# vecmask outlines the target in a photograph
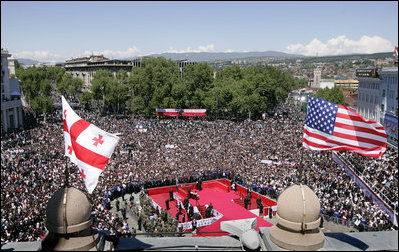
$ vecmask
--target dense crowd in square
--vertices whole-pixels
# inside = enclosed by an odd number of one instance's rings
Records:
[[[225,120],[218,120],[170,118],[147,119],[143,117],[103,115],[83,110],[76,111],[83,119],[110,133],[120,133],[120,140],[108,164],[100,176],[96,189],[89,197],[93,204],[94,229],[116,232],[124,232],[127,224],[110,212],[110,201],[125,193],[138,192],[146,188],[189,182],[225,177],[253,190],[274,199],[287,187],[302,180],[315,191],[321,202],[322,214],[327,218],[351,221],[360,230],[392,230],[396,229],[389,220],[389,216],[360,190],[341,167],[331,160],[331,152],[301,150],[305,114],[290,103],[284,103],[279,109],[286,111],[287,115],[274,115],[263,120],[238,122]],[[8,134],[1,137],[1,242],[20,241],[34,241],[43,238],[46,232],[45,221],[47,200],[65,183],[64,170],[69,167],[69,184],[86,192],[81,176],[76,166],[64,156],[64,144],[61,112],[58,111],[35,127]],[[382,159],[366,158],[355,153],[344,153],[345,157],[362,170],[362,174],[392,202],[394,208],[398,201],[398,151],[389,147]],[[260,162],[265,159],[280,161],[271,165]],[[299,169],[302,157],[303,169]]]

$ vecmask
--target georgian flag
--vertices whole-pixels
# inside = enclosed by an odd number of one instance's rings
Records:
[[[92,124],[80,118],[71,108],[63,96],[62,97],[63,125],[65,151],[65,155],[70,158],[72,163],[76,164],[85,183],[87,189],[90,195],[98,183],[98,179],[102,171],[105,167],[113,152],[119,140],[119,137],[113,134],[106,132]]]

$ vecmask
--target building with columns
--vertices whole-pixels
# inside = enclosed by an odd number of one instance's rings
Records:
[[[397,117],[398,115],[398,67],[387,67],[379,71],[375,68],[365,69],[358,69],[357,74],[359,82],[358,93],[358,113],[365,118],[375,120],[383,124],[385,116],[387,113]]]
[[[368,69],[357,69],[356,74],[359,82],[358,85],[358,94],[357,111],[362,117],[380,122],[379,120],[383,118],[381,114],[380,107],[381,79],[379,78],[379,74],[378,69],[374,68]]]
[[[398,117],[398,67],[385,67],[380,71],[381,85],[381,112],[384,116],[387,112],[388,113],[397,117]]]
[[[110,60],[102,55],[91,55],[93,56],[72,59],[65,62],[63,67],[65,68],[66,72],[71,74],[74,78],[80,78],[83,82],[83,89],[86,90],[90,89],[91,85],[94,75],[97,71],[102,69],[109,70],[116,76],[116,74],[119,70],[123,70],[127,71],[129,76],[132,69],[132,61],[126,60]]]
[[[2,134],[23,126],[23,113],[20,90],[20,81],[16,78],[10,78],[10,73],[15,73],[14,63],[14,59],[9,59],[11,56],[7,50],[1,48],[1,113],[1,130]]]

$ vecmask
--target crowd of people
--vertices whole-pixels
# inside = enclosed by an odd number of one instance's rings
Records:
[[[330,152],[324,152],[301,150],[305,114],[288,101],[279,108],[286,111],[286,115],[276,115],[262,120],[237,122],[225,120],[209,121],[205,119],[193,119],[171,118],[151,119],[129,116],[106,116],[83,110],[75,111],[85,120],[110,133],[120,133],[120,140],[109,162],[100,176],[96,189],[88,196],[93,204],[93,218],[95,222],[93,228],[115,232],[124,228],[126,224],[110,212],[110,201],[119,195],[147,188],[224,177],[274,199],[287,187],[302,180],[315,191],[320,200],[323,215],[338,218],[342,218],[357,224],[380,230],[391,230],[395,228],[389,220],[388,216],[363,193],[342,168],[332,161]],[[69,184],[86,192],[81,176],[76,166],[65,157],[61,111],[58,111],[35,127],[4,135],[1,139],[2,150],[1,157],[1,242],[18,241],[34,241],[43,238],[46,232],[45,221],[47,200],[64,184],[65,179],[64,170],[69,168]],[[357,163],[364,168],[363,176],[368,176],[393,202],[397,201],[397,161],[360,158],[354,154],[350,154]],[[398,157],[397,149],[387,149],[388,156]],[[268,165],[260,161],[265,159],[279,161]],[[142,213],[143,223],[147,222],[148,216]]]
[[[354,169],[360,177],[368,183],[370,187],[380,195],[389,204],[392,209],[397,209],[398,205],[398,156],[397,149],[388,148],[380,160],[376,159],[369,159],[359,155],[355,155],[349,152],[341,154],[350,161]]]

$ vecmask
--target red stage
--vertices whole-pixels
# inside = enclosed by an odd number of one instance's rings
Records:
[[[195,190],[195,183],[180,185],[179,186],[178,192],[176,192],[176,186],[160,187],[161,188],[148,189],[148,194],[151,199],[163,209],[166,209],[166,199],[169,198],[169,191],[172,189],[182,204],[189,188],[193,192],[195,191],[199,196],[199,200],[189,199],[190,204],[197,207],[199,209],[203,219],[205,219],[203,212],[205,209],[205,204],[208,205],[212,203],[214,209],[224,216],[211,224],[203,227],[199,227],[197,231],[220,231],[220,222],[224,221],[251,218],[257,217],[257,224],[256,231],[260,227],[269,227],[273,225],[271,224],[255,214],[244,208],[243,199],[247,194],[247,190],[237,184],[237,191],[231,191],[231,182],[226,179],[220,179],[218,180],[206,181],[202,182],[202,191]],[[264,215],[268,214],[267,208],[271,206],[276,205],[276,201],[271,200],[264,196],[254,192],[250,193],[252,197],[249,209],[256,209],[256,198],[261,197],[265,210]],[[179,209],[175,206],[177,201],[175,200],[169,203],[170,210],[167,211],[171,213],[172,217],[175,217],[178,210]],[[203,234],[197,234],[203,236],[219,236],[228,235],[228,233],[207,233]],[[180,215],[179,222],[182,222],[182,215]],[[187,214],[183,209],[187,222]]]

